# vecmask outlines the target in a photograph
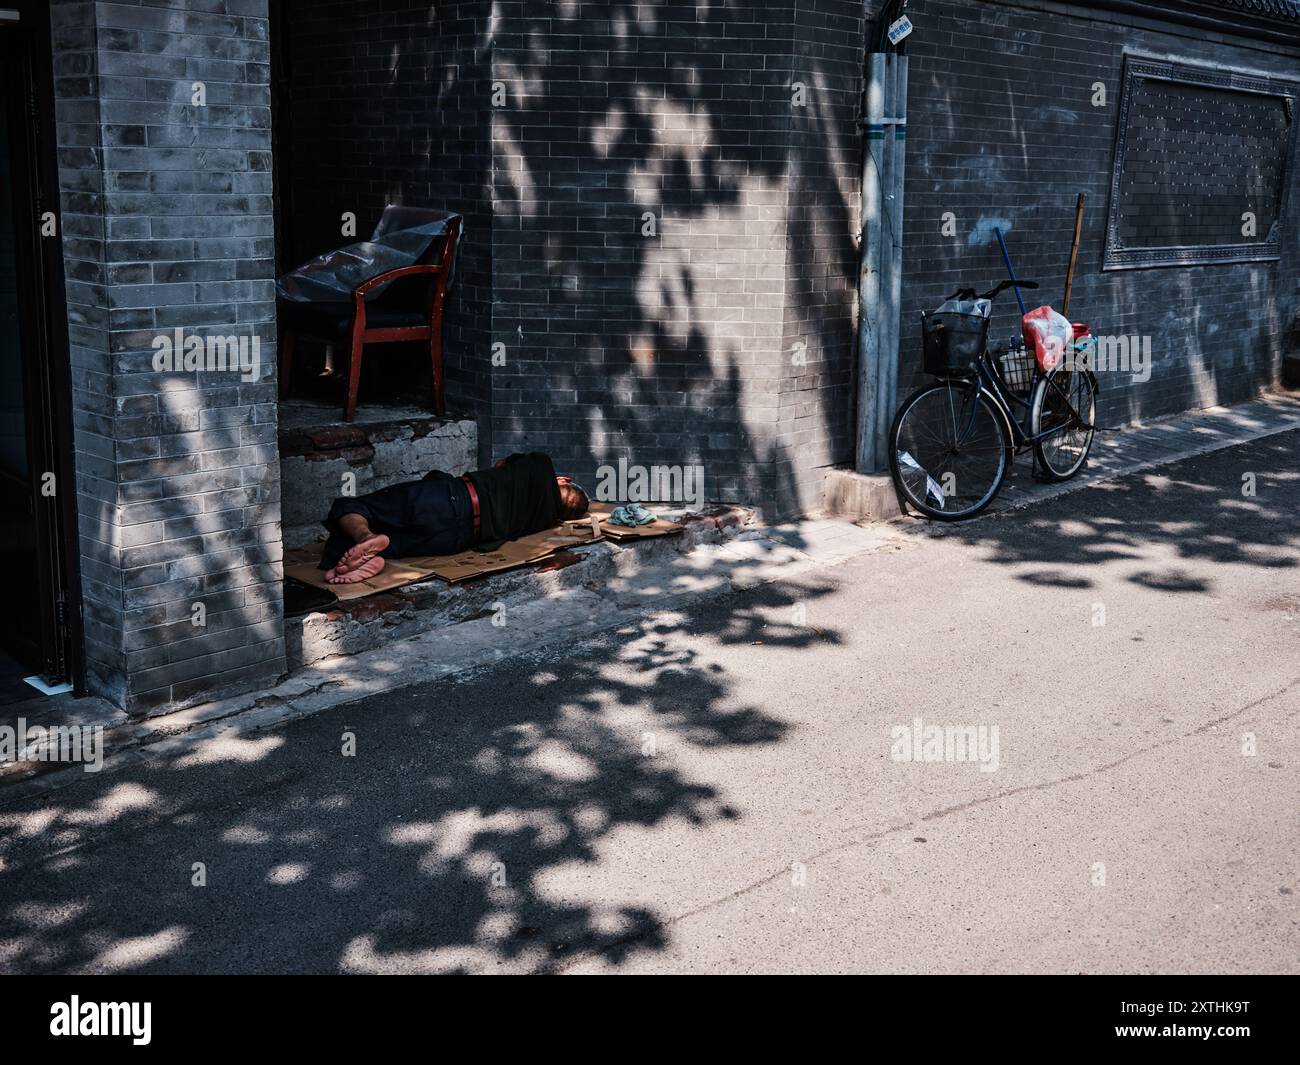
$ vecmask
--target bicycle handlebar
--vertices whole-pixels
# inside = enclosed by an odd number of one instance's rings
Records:
[[[1007,288],[1016,287],[1023,289],[1036,289],[1040,286],[1037,281],[1023,280],[1014,281],[1005,278],[992,289],[978,296],[973,288],[963,288],[945,298],[949,300],[958,299],[993,299]]]

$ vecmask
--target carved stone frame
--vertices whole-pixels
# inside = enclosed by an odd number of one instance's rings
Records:
[[[1286,219],[1290,196],[1290,179],[1295,157],[1297,84],[1261,74],[1127,52],[1124,58],[1123,86],[1117,124],[1102,270],[1276,260],[1280,258],[1282,225],[1275,226],[1273,239],[1230,245],[1192,245],[1149,247],[1123,246],[1119,234],[1119,208],[1130,104],[1134,87],[1140,80],[1156,80],[1270,96],[1283,100],[1289,121],[1288,142],[1283,154],[1278,222]]]

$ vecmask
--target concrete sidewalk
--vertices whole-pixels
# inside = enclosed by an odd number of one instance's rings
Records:
[[[0,827],[0,973],[892,972],[997,973],[1296,973],[1300,956],[1300,668],[1289,650],[1300,636],[1299,429],[959,526],[906,521],[869,529],[805,525],[714,548],[699,570],[688,552],[676,567],[623,575],[615,595],[574,599],[610,629],[552,650],[521,651],[528,614],[470,624],[484,666],[352,701],[254,735],[233,727],[140,750],[136,761],[55,792],[3,803]],[[673,610],[662,607],[725,570],[742,583],[779,558],[782,579]],[[922,727],[979,736],[928,750],[914,739]],[[430,641],[421,653],[444,658],[467,651]],[[1258,494],[1242,496],[1242,471],[1257,475]],[[407,654],[388,664],[400,673],[421,665]]]
[[[834,520],[739,529],[712,542],[669,538],[622,546],[606,542],[588,549],[582,564],[544,573],[526,571],[515,583],[486,581],[476,593],[487,606],[476,616],[400,638],[374,650],[325,659],[300,670],[269,691],[249,693],[134,722],[98,699],[101,719],[83,708],[78,724],[104,724],[107,772],[146,758],[168,757],[194,743],[222,738],[232,739],[370,696],[457,675],[527,653],[543,651],[643,620],[651,613],[681,609],[707,599],[805,573],[879,550],[901,548],[907,537],[889,526],[860,527]],[[82,768],[47,768],[38,762],[29,770],[13,765],[0,779],[0,804],[80,781]]]
[[[1030,455],[1017,456],[998,497],[984,515],[1012,510],[1061,495],[1099,481],[1205,453],[1300,426],[1300,393],[1277,392],[1231,407],[1217,406],[1111,429],[1098,429],[1085,470],[1068,482],[1052,484],[1034,479]],[[855,521],[889,521],[901,516],[901,507],[890,475],[863,475],[847,469],[829,469],[820,515]],[[1103,408],[1101,423],[1111,424],[1123,415],[1107,415]]]
[[[472,589],[438,590],[436,594],[466,601],[447,612],[444,624],[410,633],[400,613],[385,622],[387,640],[371,640],[368,650],[316,660],[270,690],[245,694],[140,721],[132,720],[102,700],[47,700],[41,716],[51,724],[62,704],[75,709],[77,723],[104,726],[109,769],[143,758],[166,757],[195,742],[246,735],[362,698],[460,674],[523,654],[559,646],[625,625],[641,624],[652,612],[678,610],[709,599],[783,579],[796,578],[875,553],[910,551],[932,526],[911,518],[898,521],[854,524],[840,519],[814,519],[769,526],[698,529],[688,538],[652,541],[630,546],[603,543],[574,556],[570,565],[503,575]],[[1049,485],[1032,480],[1028,460],[1019,463],[990,514],[1008,513],[1117,476],[1169,463],[1300,426],[1300,396],[1276,394],[1232,408],[1213,408],[1099,436],[1084,474],[1065,484]],[[0,776],[0,802],[53,789],[81,778],[82,770],[11,765]]]
[[[1253,401],[1230,407],[1216,406],[1113,430],[1099,429],[1085,469],[1069,483],[1049,484],[1033,479],[1028,458],[1018,461],[991,511],[1016,509],[1122,474],[1134,472],[1300,427],[1300,393],[1272,393]]]

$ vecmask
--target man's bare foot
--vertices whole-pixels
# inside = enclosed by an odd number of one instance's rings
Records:
[[[348,574],[373,559],[389,546],[389,538],[382,534],[373,534],[358,542],[343,555],[337,564],[334,571],[339,575]]]
[[[333,584],[347,584],[356,583],[367,580],[379,574],[385,568],[385,561],[382,557],[375,555],[346,572],[341,572],[341,566],[328,571],[325,575],[325,582]]]

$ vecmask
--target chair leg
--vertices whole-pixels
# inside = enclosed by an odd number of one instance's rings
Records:
[[[279,400],[285,400],[290,395],[293,359],[296,343],[296,334],[290,331],[285,333],[280,344],[278,369],[279,381]]]
[[[354,329],[352,336],[349,357],[347,392],[344,409],[344,421],[351,422],[354,418],[357,405],[362,358],[364,347],[362,330]]]

